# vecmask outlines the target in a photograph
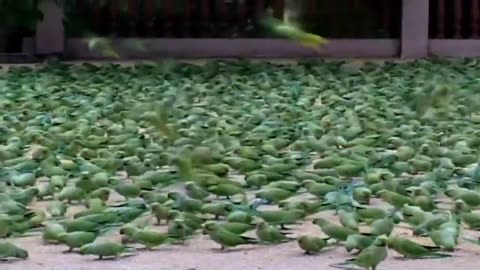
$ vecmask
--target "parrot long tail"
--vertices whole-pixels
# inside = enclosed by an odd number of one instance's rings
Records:
[[[466,237],[462,237],[462,239],[468,242],[478,245],[480,245],[480,243],[479,239],[474,239]]]
[[[335,268],[349,270],[358,270],[358,268],[353,266],[352,262],[356,259],[349,259],[345,261],[340,263],[329,264],[330,267]]]
[[[451,257],[454,255],[440,252],[433,252],[431,253],[430,254],[426,256],[423,256],[419,259],[431,259],[440,258]]]
[[[244,236],[242,236],[242,239],[246,240],[248,244],[257,244],[259,243],[258,239]]]

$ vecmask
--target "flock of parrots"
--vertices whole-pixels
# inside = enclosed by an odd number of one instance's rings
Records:
[[[263,63],[211,61],[203,65],[182,63],[148,64],[127,67],[111,64],[101,66],[54,63],[41,68],[13,68],[0,78],[0,259],[28,259],[29,252],[16,244],[15,238],[40,234],[44,245],[56,244],[65,245],[67,251],[104,258],[122,256],[165,245],[187,245],[190,240],[204,234],[222,249],[241,249],[241,245],[275,245],[293,241],[298,242],[298,249],[308,255],[322,253],[330,247],[342,246],[353,258],[338,266],[350,264],[373,270],[393,251],[409,259],[453,256],[458,244],[464,241],[480,244],[478,240],[464,237],[463,230],[480,230],[480,213],[475,211],[480,205],[479,128],[480,120],[478,94],[471,90],[480,87],[475,62],[419,61],[411,63],[377,65],[369,64],[356,68],[337,62],[304,62],[286,65]],[[291,230],[307,222],[315,224],[324,234],[296,236]],[[408,229],[412,235],[431,239],[432,245],[425,246],[395,232],[398,226]],[[111,234],[120,234],[121,241],[111,240]]]

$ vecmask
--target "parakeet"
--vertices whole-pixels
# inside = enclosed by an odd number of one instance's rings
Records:
[[[441,248],[434,246],[424,246],[405,238],[397,236],[390,236],[387,242],[389,248],[391,248],[405,257],[411,259],[423,258],[428,257],[447,257],[451,255],[436,252]]]
[[[66,233],[66,232],[62,225],[61,225],[57,223],[50,223],[46,225],[45,226],[43,230],[42,237],[44,243],[56,243],[60,242],[64,233]]]
[[[116,258],[121,255],[128,250],[126,247],[120,244],[113,242],[102,242],[100,243],[93,243],[87,244],[81,247],[80,250],[80,254],[85,255],[95,255],[99,257],[99,259],[102,259],[106,257],[112,257]]]
[[[328,43],[325,39],[320,36],[313,34],[305,32],[297,27],[293,25],[286,23],[272,17],[268,17],[263,20],[263,24],[270,29],[275,33],[279,35],[293,40],[304,46],[308,47],[317,48]]]
[[[286,236],[286,234],[281,232],[279,229],[273,226],[267,224],[266,222],[261,221],[257,223],[256,228],[256,234],[259,240],[263,243],[273,244],[278,243],[292,241],[290,240],[293,240]]]
[[[0,244],[0,260],[6,260],[4,259],[14,258],[27,259],[29,256],[29,252],[19,247],[12,243],[5,241],[1,241]]]
[[[358,231],[358,227],[357,216],[355,212],[348,212],[342,209],[341,208],[338,212],[339,219],[341,224],[345,227],[349,228],[353,230]]]
[[[359,234],[353,234],[348,236],[344,244],[347,252],[351,252],[353,250],[357,250],[359,253],[370,246],[374,241],[374,239],[368,236],[363,235]]]
[[[155,218],[157,220],[157,224],[160,225],[162,220],[164,220],[168,221],[169,219],[169,211],[172,209],[157,202],[151,204],[151,210],[152,214]]]
[[[255,244],[259,242],[255,239],[254,239],[236,234],[222,228],[219,224],[215,223],[209,223],[204,226],[204,233],[208,234],[212,240],[220,245],[223,251],[226,247],[234,247],[239,245],[250,244]]]
[[[79,231],[75,231],[77,232],[64,233],[59,235],[60,241],[69,247],[69,248],[67,252],[71,252],[75,248],[79,248],[86,244],[92,243],[96,238],[97,237],[95,233],[89,232]]]
[[[313,224],[315,224],[319,226],[326,235],[338,241],[346,241],[346,240],[349,235],[356,234],[357,232],[349,228],[344,227],[331,222],[326,219],[322,218],[318,218],[313,221]]]
[[[172,241],[169,234],[161,233],[162,232],[146,229],[141,229],[136,227],[132,225],[126,225],[120,229],[120,234],[127,235],[130,239],[143,245],[148,249],[151,249],[160,245],[165,244],[173,242]]]
[[[366,269],[376,270],[378,265],[386,259],[387,255],[387,236],[379,236],[374,240],[373,244],[368,247],[359,253],[356,258],[351,260],[347,261],[355,265],[362,267]]]
[[[297,240],[298,244],[301,249],[305,251],[305,254],[309,255],[311,254],[320,252],[321,250],[327,246],[327,242],[325,239],[317,237],[309,236],[300,236]]]

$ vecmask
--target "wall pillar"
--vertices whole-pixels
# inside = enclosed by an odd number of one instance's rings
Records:
[[[63,54],[65,48],[65,42],[63,20],[63,9],[51,0],[42,1],[40,8],[43,12],[44,16],[43,20],[38,23],[36,28],[35,41],[34,48],[37,55]]]
[[[401,58],[418,58],[427,57],[429,53],[429,0],[402,0],[402,22],[401,45]]]

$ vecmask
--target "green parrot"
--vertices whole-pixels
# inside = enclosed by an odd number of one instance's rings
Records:
[[[203,205],[201,209],[201,213],[214,215],[214,219],[218,221],[219,217],[224,217],[228,215],[233,209],[233,205],[229,202],[213,202],[211,203],[207,203]]]
[[[76,218],[78,219],[68,220],[64,220],[59,223],[64,227],[67,232],[78,232],[76,231],[85,232],[93,232],[97,230],[99,225],[98,223],[84,219]]]
[[[155,218],[157,222],[157,225],[160,225],[162,220],[166,220],[168,223],[169,217],[169,211],[172,209],[157,202],[150,204],[152,214]]]
[[[12,227],[11,229],[12,224],[12,220],[8,217],[1,217],[0,215],[0,238],[4,238],[9,237],[12,233]]]
[[[312,180],[316,182],[320,182],[322,181],[322,177],[318,176],[317,174],[299,169],[294,172],[293,175],[297,180],[297,181],[301,182],[304,180]]]
[[[80,254],[85,255],[94,255],[98,256],[100,260],[106,257],[112,257],[116,258],[127,251],[128,251],[128,248],[120,244],[113,242],[100,242],[96,243],[93,243],[87,244],[81,247],[80,250]]]
[[[269,187],[262,189],[257,192],[256,195],[257,198],[261,198],[269,202],[272,202],[277,204],[281,201],[287,199],[293,195],[294,195],[294,192],[286,190],[279,188],[278,188]]]
[[[115,185],[113,188],[116,192],[125,198],[126,200],[138,197],[141,191],[141,190],[136,184],[132,183],[122,183]]]
[[[302,184],[305,188],[307,192],[321,199],[327,194],[330,192],[333,192],[339,190],[336,186],[324,183],[318,183],[312,180],[304,180],[303,179]]]
[[[52,243],[57,243],[61,241],[61,236],[66,232],[63,226],[57,223],[49,223],[44,227],[42,235],[43,242],[47,244]]]
[[[480,230],[480,214],[478,213],[468,212],[470,213],[463,213],[459,215],[460,218],[470,229],[475,230]]]
[[[191,212],[200,212],[204,202],[200,200],[187,197],[187,196],[179,192],[172,191],[167,194],[168,200],[169,198],[172,202],[171,207],[180,211]]]
[[[432,211],[436,209],[437,209],[437,207],[436,203],[430,194],[423,194],[423,190],[420,188],[416,188],[418,189],[412,189],[412,193],[411,196],[413,197],[414,203],[414,204],[422,209],[422,210],[427,211]]]
[[[0,241],[0,260],[5,260],[11,258],[27,259],[29,256],[29,252],[19,247],[12,243],[4,241]]]
[[[232,222],[228,222],[224,223],[220,223],[220,226],[225,229],[233,233],[238,234],[242,234],[255,228],[255,226],[251,224],[242,223]]]
[[[351,252],[353,250],[358,250],[358,253],[369,247],[373,243],[375,239],[368,236],[363,235],[359,234],[353,234],[348,236],[344,244],[345,248],[347,252]]]
[[[10,196],[6,193],[0,193],[0,209],[2,209],[2,212],[7,214],[14,215],[19,214],[23,214],[29,211],[29,209],[24,205],[10,198]]]
[[[291,174],[292,171],[298,168],[298,165],[294,164],[284,163],[275,163],[277,164],[268,165],[264,165],[263,169],[262,170],[266,172],[271,172],[283,175]]]
[[[103,169],[87,160],[83,158],[76,158],[75,161],[78,165],[79,163],[79,168],[81,172],[87,172],[91,174],[92,175],[103,171]]]
[[[388,247],[394,250],[406,258],[413,259],[423,258],[430,257],[428,258],[437,257],[447,257],[451,255],[436,252],[441,248],[434,246],[424,246],[405,238],[397,236],[390,236],[387,241]]]
[[[170,220],[179,219],[183,220],[184,223],[193,230],[196,230],[202,228],[202,225],[206,220],[192,213],[185,212],[181,212],[176,210],[170,210],[168,214],[168,219]]]
[[[358,232],[349,228],[344,227],[331,222],[324,218],[318,218],[313,220],[313,224],[315,224],[319,226],[322,230],[325,235],[334,239],[338,242],[342,241],[346,241],[347,237],[350,235],[358,233]]]
[[[223,228],[217,223],[209,223],[204,226],[204,233],[209,235],[212,240],[217,243],[221,246],[221,250],[225,250],[226,247],[234,247],[240,245],[251,244],[255,244],[259,242],[255,239],[239,235],[231,232]]]
[[[425,222],[428,216],[426,212],[419,207],[417,206],[404,205],[401,209],[400,209],[405,221],[410,224],[417,226]]]
[[[79,178],[75,181],[75,187],[83,190],[84,192],[89,193],[97,188],[93,182],[92,180],[91,173],[87,172],[89,171],[83,171],[85,172],[81,172],[81,174]]]
[[[204,223],[204,226],[209,224],[214,223],[223,229],[224,229],[228,231],[239,235],[251,230],[255,229],[255,226],[251,224],[240,223],[236,222],[226,222],[222,223],[213,221],[208,221]]]
[[[86,201],[87,207],[87,209],[78,212],[74,214],[74,218],[78,218],[95,214],[99,214],[103,212],[107,209],[107,208],[104,201],[100,199],[96,198],[94,199],[90,199]]]
[[[151,183],[155,186],[160,185],[167,185],[174,181],[176,176],[175,175],[175,174],[171,172],[167,172],[159,170],[159,171],[154,170],[150,170],[148,171],[147,171],[143,174],[135,178],[135,181],[146,181]]]
[[[367,187],[355,187],[353,191],[353,198],[358,202],[364,204],[370,204],[370,200],[372,195],[372,191]]]
[[[273,226],[267,224],[267,223],[263,221],[259,221],[256,226],[256,234],[258,238],[261,243],[273,244],[291,241],[292,240],[296,240],[286,236],[286,234],[282,232],[277,228]]]
[[[423,235],[431,231],[439,229],[441,225],[449,221],[449,217],[443,213],[436,213],[426,212],[426,216],[425,221],[420,224],[421,225],[415,226],[413,228],[413,234],[416,235]]]
[[[393,206],[397,209],[401,209],[404,205],[408,204],[409,205],[415,205],[415,203],[412,198],[399,194],[398,193],[386,190],[382,190],[377,193],[377,194],[382,200]]]
[[[13,200],[21,204],[26,205],[30,204],[39,192],[39,189],[36,187],[28,187],[30,188],[23,189],[19,191],[20,190],[17,190],[8,192],[8,196]]]
[[[190,197],[195,199],[204,200],[211,194],[205,189],[204,189],[195,183],[195,182],[190,181],[185,183],[186,194]]]
[[[355,212],[348,212],[343,209],[340,209],[338,212],[339,219],[341,224],[345,227],[353,230],[358,231],[358,225],[357,216]]]
[[[387,251],[387,236],[381,236],[377,237],[371,245],[359,253],[356,258],[346,261],[349,263],[362,267],[366,269],[376,270],[378,265],[386,259],[388,254]]]
[[[239,157],[228,157],[223,161],[227,164],[232,168],[244,174],[250,172],[257,170],[261,168],[261,163],[260,163],[255,160]]]
[[[162,204],[166,202],[167,202],[168,198],[166,195],[159,193],[155,191],[146,190],[142,190],[139,195],[139,197],[143,199],[147,204],[159,203]]]
[[[303,235],[305,236],[300,236],[297,240],[299,247],[303,250],[304,250],[305,254],[309,255],[311,254],[320,252],[321,250],[327,246],[327,242],[326,239],[320,238],[319,237],[307,236]]]
[[[86,197],[86,193],[83,189],[71,186],[66,186],[68,187],[63,188],[59,194],[57,194],[57,198],[56,199],[60,201],[66,201],[70,203],[74,201],[79,202],[85,198]]]
[[[257,211],[253,211],[254,215],[262,219],[269,224],[281,226],[282,229],[286,229],[285,225],[294,224],[298,223],[300,219],[304,219],[306,215],[304,211],[299,209],[293,209],[289,210],[279,210]]]
[[[450,221],[441,225],[438,230],[434,230],[430,232],[430,237],[435,245],[442,247],[444,250],[452,252],[454,251],[458,243],[458,239],[460,234],[460,227],[457,221]]]
[[[97,235],[95,233],[82,231],[74,231],[76,232],[64,233],[60,234],[58,237],[60,238],[61,242],[68,246],[69,248],[70,249],[66,252],[72,252],[74,248],[79,248],[86,244],[92,243],[96,239]]]
[[[14,186],[25,188],[25,187],[34,186],[36,182],[36,177],[35,173],[12,173],[10,176],[10,183]]]
[[[329,156],[331,157],[327,157],[319,159],[313,164],[313,168],[316,169],[331,169],[339,165],[343,162],[343,159],[341,157],[335,156]]]
[[[460,215],[463,213],[468,213],[471,211],[471,207],[468,206],[464,201],[459,199],[460,200],[455,200],[455,201],[452,208],[453,208],[452,210],[455,214]]]
[[[283,201],[279,203],[279,207],[286,210],[296,209],[303,210],[307,215],[311,215],[316,213],[322,210],[325,206],[324,202],[320,200],[315,200],[317,201]]]
[[[54,192],[55,194],[55,189],[53,185],[50,183],[39,183],[41,184],[37,185],[38,190],[38,194],[36,196],[39,201],[45,200],[47,198],[53,198]]]
[[[216,163],[218,164],[213,164],[205,165],[205,169],[213,173],[218,176],[223,177],[227,176],[230,170],[230,166],[226,164],[222,163]]]
[[[178,239],[183,244],[185,240],[193,236],[194,232],[194,229],[193,229],[187,225],[183,219],[174,219],[168,226],[168,235],[174,239]]]
[[[67,180],[68,179],[64,176],[57,175],[50,177],[49,182],[53,187],[55,189],[62,189],[65,187]]]
[[[375,220],[370,226],[370,234],[376,236],[385,235],[389,236],[392,232],[394,228],[394,222],[392,217],[386,217],[384,218]]]
[[[260,173],[254,172],[254,173],[246,175],[245,178],[246,185],[249,187],[259,187],[259,188],[268,184],[268,179],[267,175]]]
[[[237,210],[230,212],[227,217],[227,221],[230,222],[239,223],[250,224],[253,220],[253,215],[245,211]]]
[[[92,191],[88,194],[88,198],[92,199],[96,198],[100,199],[105,202],[109,200],[111,192],[111,191],[109,188],[105,187],[101,187]]]
[[[39,209],[33,211],[33,216],[30,218],[29,223],[30,223],[32,227],[40,227],[46,219],[47,217],[46,211]]]
[[[127,224],[120,229],[120,234],[127,235],[130,239],[143,245],[149,250],[160,245],[169,243],[173,242],[169,234],[162,233],[157,231],[145,229],[140,229],[130,224]]]
[[[300,188],[301,188],[301,184],[299,182],[295,181],[283,180],[279,180],[281,181],[277,181],[269,183],[265,188],[277,188],[288,191],[295,192]]]
[[[231,196],[238,194],[244,194],[245,192],[243,188],[237,185],[230,183],[221,183],[216,185],[208,187],[208,191],[217,196],[217,197],[224,196],[228,199],[230,199],[230,195]]]
[[[47,206],[47,212],[49,212],[52,217],[63,217],[67,211],[67,205],[60,201],[56,200],[49,202]]]
[[[346,177],[349,178],[353,177],[357,177],[361,175],[361,173],[365,171],[365,165],[360,162],[350,162],[345,164],[339,165],[334,168],[340,176]]]
[[[401,145],[403,146],[399,146],[396,150],[396,156],[398,161],[407,161],[413,158],[414,157],[416,152],[414,148],[411,147],[406,145]]]

